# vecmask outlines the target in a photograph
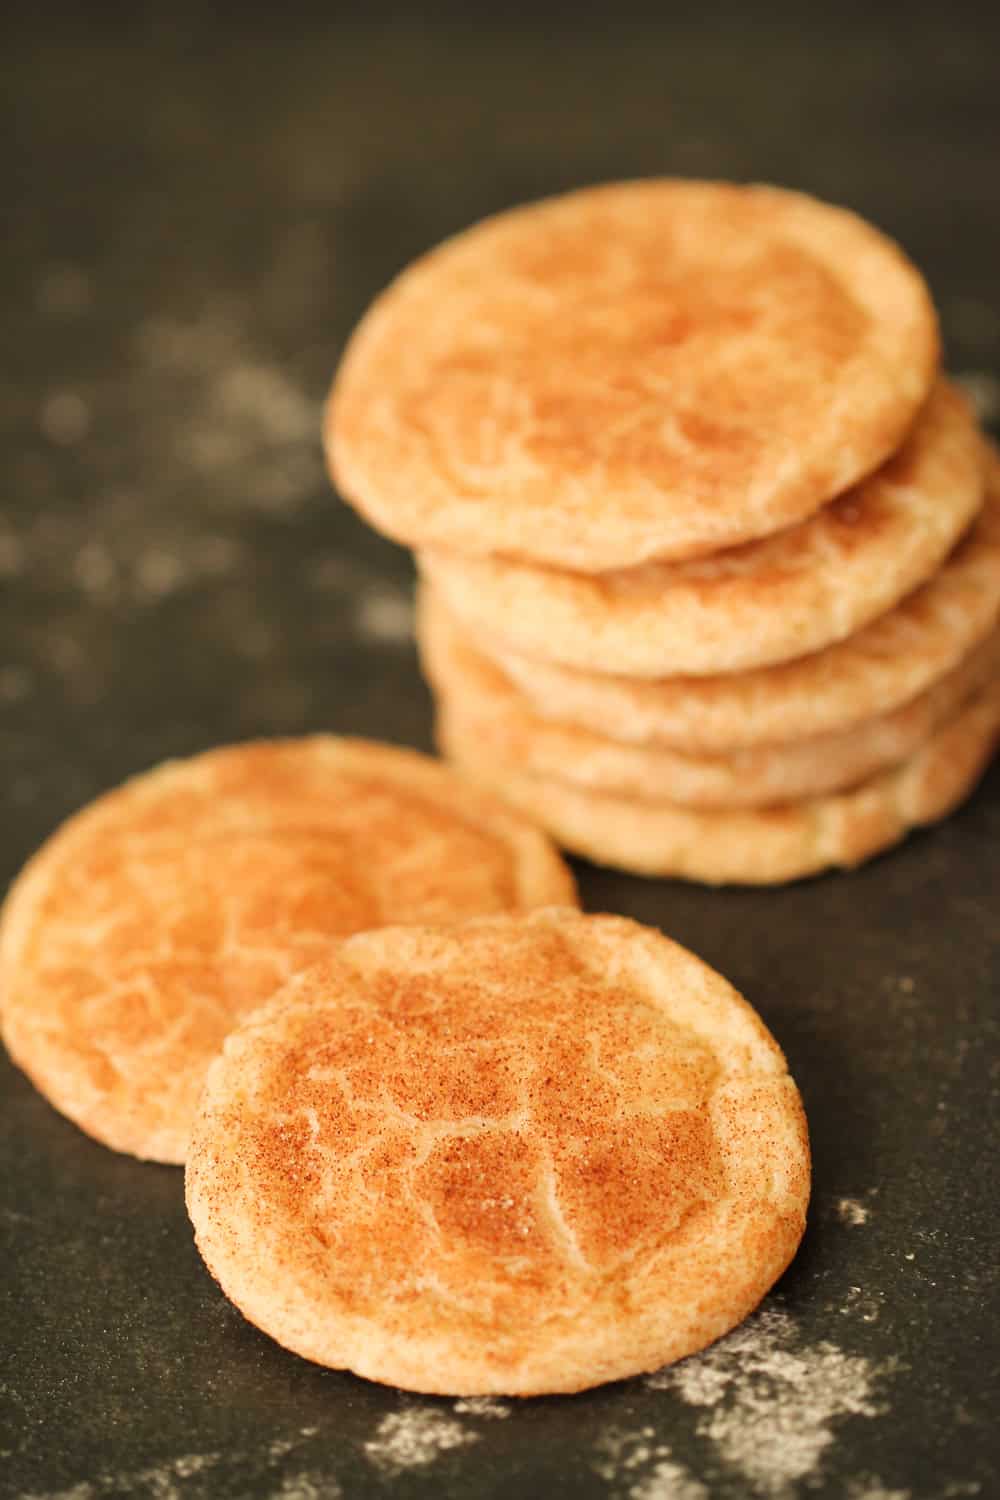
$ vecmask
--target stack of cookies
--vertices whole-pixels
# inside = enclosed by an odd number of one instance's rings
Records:
[[[438,697],[441,748],[467,773],[506,795],[572,850],[624,869],[717,882],[774,883],[867,858],[951,809],[975,784],[1000,734],[1000,471],[960,394],[940,375],[936,314],[922,277],[889,240],[853,215],[789,191],[657,180],[592,189],[499,216],[450,241],[406,271],[373,306],[350,344],[328,408],[327,447],[339,489],[382,531],[417,548],[422,578],[418,632],[425,669]]]

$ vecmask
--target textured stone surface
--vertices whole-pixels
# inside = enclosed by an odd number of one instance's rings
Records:
[[[485,23],[442,5],[421,23],[411,9],[241,11],[238,30],[183,4],[153,18],[53,10],[7,25],[1,162],[7,186],[0,299],[8,356],[0,373],[0,880],[8,878],[64,813],[136,768],[231,737],[326,728],[428,746],[430,713],[409,640],[409,561],[330,500],[319,454],[319,404],[345,337],[373,293],[412,255],[488,210],[599,178],[664,171],[777,180],[851,204],[900,238],[927,273],[941,307],[950,363],[995,418],[1000,412],[1000,299],[996,279],[997,25],[969,9],[909,8],[902,28],[850,4],[821,21],[752,22],[735,6],[673,21],[626,6],[601,23],[571,11],[502,7]],[[261,1337],[220,1297],[194,1252],[177,1170],[142,1166],[89,1143],[0,1062],[0,1495],[93,1500],[122,1496],[258,1497],[579,1495],[684,1500],[813,1495],[892,1500],[993,1494],[997,1487],[996,1209],[997,905],[1000,773],[953,821],[863,871],[774,893],[705,891],[582,870],[584,901],[658,924],[723,971],[756,1004],[787,1051],[812,1123],[816,1192],[804,1249],[763,1312],[732,1340],[665,1377],[527,1405],[419,1400],[304,1364]]]

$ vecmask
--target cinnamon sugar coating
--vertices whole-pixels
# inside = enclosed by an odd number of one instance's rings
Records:
[[[755,1013],[715,972],[664,937],[627,920],[555,909],[522,916],[479,919],[449,930],[392,928],[346,940],[330,962],[297,979],[231,1036],[209,1072],[187,1165],[187,1197],[199,1248],[227,1295],[262,1329],[307,1358],[413,1389],[453,1394],[566,1392],[656,1367],[715,1339],[749,1312],[790,1260],[802,1232],[809,1185],[808,1145],[799,1097],[778,1048]]]
[[[775,188],[665,179],[608,184],[509,211],[459,234],[409,267],[375,302],[350,342],[330,399],[325,436],[332,473],[342,493],[377,527],[402,542],[593,572],[708,553],[795,523],[874,469],[899,446],[928,392],[938,361],[937,319],[923,278],[892,242],[856,216],[801,194]]]
[[[56,832],[15,881],[0,918],[0,1024],[9,1053],[54,1105],[89,1133],[113,1148],[160,1161],[183,1162],[190,1122],[207,1066],[238,1018],[272,995],[287,978],[327,953],[335,936],[397,921],[437,921],[575,899],[571,877],[543,835],[517,814],[420,754],[371,743],[320,737],[228,747],[151,771],[99,799]]]

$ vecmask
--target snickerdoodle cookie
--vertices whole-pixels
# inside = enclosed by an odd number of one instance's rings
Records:
[[[55,832],[14,883],[0,918],[0,1025],[9,1053],[56,1107],[101,1142],[146,1159],[183,1161],[193,1110],[208,1064],[234,1023],[292,975],[327,952],[334,936],[396,921],[447,921],[477,914],[574,901],[572,878],[544,836],[518,814],[423,755],[364,741],[319,737],[233,746],[161,767],[102,797]]]
[[[510,557],[589,573],[705,554],[795,523],[875,469],[899,446],[928,394],[939,356],[936,316],[923,278],[890,240],[850,212],[780,188],[667,179],[618,183],[584,190],[501,214],[448,241],[406,270],[373,305],[350,342],[328,406],[325,443],[339,490],[379,529],[409,545]]]
[[[298,978],[230,1036],[208,1074],[187,1162],[187,1200],[200,1251],[226,1294],[259,1328],[308,1359],[406,1388],[446,1394],[569,1392],[657,1367],[701,1348],[745,1318],[788,1264],[803,1232],[810,1174],[805,1119],[782,1054],[756,1013],[718,974],[667,938],[624,919],[553,910],[471,921],[449,929],[393,928],[346,939],[329,962]]]

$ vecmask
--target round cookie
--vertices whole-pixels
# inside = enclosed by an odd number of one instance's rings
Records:
[[[371,307],[349,344],[329,402],[325,431],[330,470],[341,492],[377,527],[403,543],[512,557],[589,573],[711,552],[795,523],[875,468],[899,445],[929,390],[938,359],[937,323],[925,282],[892,242],[854,215],[799,194],[774,188],[667,179],[620,183],[585,190],[501,214],[448,241],[406,270]]]
[[[446,713],[440,716],[438,731],[443,750],[472,778],[495,789],[543,826],[565,847],[598,863],[645,875],[674,876],[708,884],[776,885],[834,867],[854,867],[895,844],[911,829],[946,816],[973,791],[1000,738],[1000,685],[992,684],[931,738],[906,762],[846,792],[754,810],[708,811],[593,792],[557,780],[511,771],[485,762],[479,744],[467,742]]]
[[[984,450],[969,408],[956,389],[940,381],[905,445],[879,471],[796,527],[708,558],[647,566],[595,576],[549,570],[492,558],[469,558],[450,551],[424,551],[421,566],[459,620],[520,652],[589,671],[644,677],[736,672],[799,657],[847,637],[886,611],[932,575],[981,508],[984,497]]]
[[[0,1028],[11,1056],[61,1112],[106,1145],[150,1160],[183,1162],[193,1112],[208,1063],[235,1022],[292,974],[328,953],[333,936],[399,921],[436,922],[575,899],[571,876],[544,836],[508,807],[420,754],[362,741],[315,738],[228,747],[148,772],[99,799],[54,834],[16,880],[0,916]]]
[[[875,715],[895,711],[929,691],[983,642],[1000,617],[1000,460],[991,460],[985,508],[937,574],[887,613],[841,642],[809,656],[757,670],[699,678],[679,677],[652,680],[586,673],[513,652],[484,634],[475,638],[479,651],[489,654],[531,702],[535,714],[605,734],[611,725],[618,740],[710,754],[846,731]]]
[[[929,690],[901,708],[859,724],[844,733],[751,748],[715,756],[682,753],[669,747],[624,744],[614,740],[614,723],[602,734],[538,717],[522,694],[484,657],[464,644],[455,625],[426,588],[419,599],[417,632],[424,670],[442,703],[453,734],[465,745],[478,745],[480,755],[491,764],[645,801],[663,800],[689,807],[714,808],[754,807],[811,797],[845,789],[904,759],[1000,671],[1000,633],[996,632]]]
[[[747,1315],[787,1266],[803,1232],[810,1177],[805,1117],[781,1052],[755,1012],[717,973],[660,934],[624,919],[557,910],[471,921],[448,930],[395,928],[348,939],[332,961],[297,979],[232,1035],[208,1073],[186,1169],[187,1202],[200,1252],[222,1288],[248,1318],[280,1343],[311,1360],[413,1390],[455,1395],[569,1392],[656,1368],[711,1343]]]

